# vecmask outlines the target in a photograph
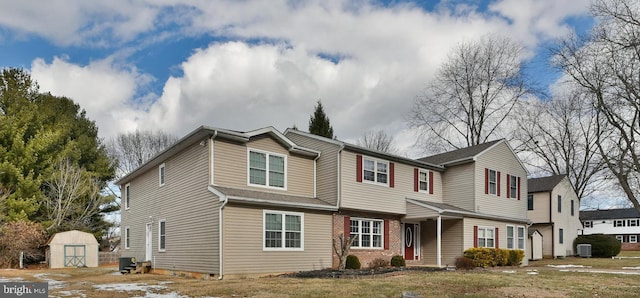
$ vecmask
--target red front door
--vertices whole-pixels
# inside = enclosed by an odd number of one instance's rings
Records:
[[[404,226],[404,254],[405,260],[414,260],[415,258],[414,250],[415,246],[415,242],[416,238],[414,234],[415,230],[414,228],[415,224],[411,224],[405,223]]]

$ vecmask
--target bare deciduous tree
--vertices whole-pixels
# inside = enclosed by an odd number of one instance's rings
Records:
[[[427,86],[423,95],[417,98],[408,117],[409,124],[420,131],[421,135],[419,142],[430,154],[483,143],[491,138],[504,137],[503,124],[511,114],[518,101],[532,91],[523,76],[522,53],[524,47],[510,39],[494,35],[485,35],[480,40],[461,43],[453,49],[446,62],[441,65],[434,78]]]
[[[536,169],[543,173],[550,174],[567,174],[576,194],[581,199],[590,195],[602,184],[602,177],[604,164],[596,144],[598,137],[595,113],[588,101],[578,93],[567,91],[548,101],[530,101],[519,113],[518,128],[515,136],[518,140],[516,150],[521,152],[521,156],[527,153],[533,153],[533,159],[523,159],[530,169]]]
[[[16,267],[19,262],[20,256],[20,252],[24,252],[25,259],[38,260],[44,256],[44,251],[40,248],[45,244],[47,239],[41,225],[37,223],[25,221],[11,221],[3,224],[0,228],[0,267],[5,268]]]
[[[592,103],[596,111],[596,122],[598,129],[598,139],[596,143],[608,169],[635,208],[640,211],[640,155],[638,143],[640,136],[640,3],[621,0],[596,0],[592,6],[592,13],[598,21],[588,40],[574,37],[565,40],[555,52],[555,61],[573,80],[580,90],[592,97]]]
[[[119,178],[129,173],[157,154],[177,141],[177,137],[173,135],[160,131],[141,131],[137,130],[133,132],[119,134],[107,143],[107,150],[111,158],[117,164],[116,177]]]
[[[333,239],[333,245],[334,251],[338,257],[339,263],[338,269],[343,271],[346,267],[346,260],[349,253],[350,248],[356,237],[347,237],[345,238],[344,234],[340,234],[337,239]]]
[[[387,153],[394,154],[398,152],[398,150],[394,142],[394,138],[381,129],[377,131],[368,131],[363,134],[363,136],[356,141],[357,145],[373,150]]]
[[[86,225],[93,223],[90,219],[98,215],[102,212],[101,206],[110,202],[114,198],[102,196],[101,191],[101,185],[90,173],[74,164],[69,159],[64,159],[54,167],[52,176],[45,184],[47,189],[43,204],[46,211],[46,218],[49,224],[46,230],[54,232],[65,228],[84,229],[93,230],[92,228]]]

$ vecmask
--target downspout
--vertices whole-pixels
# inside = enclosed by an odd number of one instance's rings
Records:
[[[337,153],[337,198],[336,207],[339,211],[339,209],[341,205],[341,153],[345,147],[345,146],[346,145],[342,144],[339,149]]]
[[[555,225],[552,219],[553,205],[553,201],[552,192],[549,192],[549,208],[550,206],[549,213],[549,222],[551,225],[551,239],[552,257],[556,258],[555,257]]]
[[[316,199],[317,197],[317,160],[320,158],[321,154],[322,153],[318,153],[318,155],[315,159],[314,157],[314,173],[313,182],[314,184],[313,195]]]
[[[220,207],[219,210],[219,275],[218,280],[222,280],[223,278],[223,228],[222,219],[223,213],[223,209],[229,201],[225,195],[223,202]]]
[[[223,225],[222,223],[223,209],[228,202],[227,196],[223,196],[225,197],[219,199],[223,199],[223,201],[219,208],[219,214],[218,221],[219,225],[218,229],[219,237],[219,275],[218,280],[222,280],[223,276],[223,230],[222,232]],[[211,160],[210,164],[211,168],[210,174],[211,176],[210,183],[215,186],[215,181],[214,176],[215,170],[214,166],[215,164],[214,147],[215,139],[217,136],[218,132],[216,129],[210,139],[210,156]]]

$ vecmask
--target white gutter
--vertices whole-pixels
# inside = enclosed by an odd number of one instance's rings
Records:
[[[213,185],[215,184],[215,156],[214,145],[215,141],[214,140],[219,132],[216,129],[213,134],[210,138],[209,140],[210,146],[210,156],[211,160],[210,165],[211,169],[210,170],[210,184]]]
[[[317,161],[320,157],[321,153],[319,151],[318,154],[314,160],[314,174],[313,181],[314,185],[313,192],[313,197],[316,198],[317,198]]]
[[[222,280],[223,276],[223,225],[222,223],[223,209],[228,202],[228,200],[226,196],[224,196],[223,202],[220,207],[219,210],[219,275],[218,280]]]

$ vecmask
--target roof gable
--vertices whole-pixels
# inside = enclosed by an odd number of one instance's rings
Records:
[[[567,177],[566,175],[562,174],[560,175],[554,175],[545,177],[533,178],[528,179],[528,193],[544,192],[548,192],[553,190],[561,181]]]

